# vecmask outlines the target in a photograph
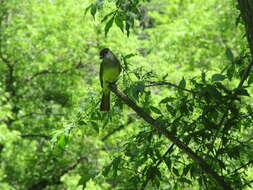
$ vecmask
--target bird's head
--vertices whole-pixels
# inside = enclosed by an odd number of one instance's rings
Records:
[[[109,48],[105,48],[101,50],[100,53],[100,59],[103,59],[110,51],[110,49]]]

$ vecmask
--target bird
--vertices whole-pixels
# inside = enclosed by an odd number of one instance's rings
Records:
[[[102,61],[100,65],[100,70],[99,74],[100,82],[102,89],[103,94],[102,97],[100,104],[100,111],[106,112],[110,110],[110,91],[109,87],[110,83],[115,83],[118,79],[122,69],[120,62],[118,59],[109,48],[105,48],[101,50],[99,54]]]

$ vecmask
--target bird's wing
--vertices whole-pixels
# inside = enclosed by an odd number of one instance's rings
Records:
[[[118,60],[119,66],[119,73],[121,73],[122,69],[120,62]]]
[[[99,75],[101,87],[103,88],[103,79],[102,75],[104,66],[103,65],[103,60],[100,65],[100,71]]]
[[[114,62],[118,67],[119,73],[120,73],[122,69],[121,66],[120,62],[117,57],[113,54],[114,58]]]

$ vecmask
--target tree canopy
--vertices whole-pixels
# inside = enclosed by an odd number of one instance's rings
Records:
[[[150,190],[157,189],[166,190],[187,189],[198,190],[240,189],[251,190],[253,185],[253,102],[252,97],[253,71],[253,5],[251,0],[208,0],[193,0],[189,1],[175,0],[57,0],[0,0],[0,185],[1,190],[56,190],[60,189],[77,190]],[[99,104],[102,96],[99,75],[100,60],[99,51],[106,47],[111,49],[120,61],[123,70],[116,84],[110,84],[111,95],[111,109],[108,113],[99,111]]]

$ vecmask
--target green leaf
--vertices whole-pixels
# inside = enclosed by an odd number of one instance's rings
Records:
[[[155,188],[156,186],[156,189],[158,189],[160,185],[160,180],[158,178],[154,178],[153,182],[152,180],[152,184]],[[158,171],[160,172],[159,169]]]
[[[190,184],[188,185],[192,185],[192,181],[187,179],[188,178],[182,177],[178,179],[180,182]]]
[[[129,64],[127,60],[128,59],[138,54],[129,53],[131,54],[128,54],[124,56],[122,56],[124,65],[125,66],[125,70],[128,70],[128,64]]]
[[[176,99],[171,97],[167,97],[165,98],[162,100],[161,100],[159,104],[163,104],[174,101]]]
[[[187,175],[192,165],[190,164],[188,165],[185,167],[184,167],[182,175],[185,176]]]
[[[154,166],[152,166],[148,168],[147,171],[146,175],[148,179],[153,180],[157,174],[158,176],[161,175],[160,171]]]
[[[135,82],[133,85],[132,84],[130,88],[131,96],[132,98],[138,101],[139,99],[139,95],[143,93],[145,88],[145,85],[143,81],[139,81]]]
[[[117,157],[113,160],[112,164],[113,168],[113,176],[116,177],[117,175],[117,173],[118,167],[121,161],[121,157],[119,157],[121,156]]]
[[[86,183],[91,179],[92,179],[99,174],[98,172],[96,173],[91,173],[93,174],[88,173],[88,174],[82,176],[79,181],[78,184],[78,185],[82,185],[84,190],[86,186]]]
[[[111,15],[115,13],[115,11],[113,11],[111,12],[105,16],[104,17],[101,22],[105,22]]]
[[[201,73],[201,78],[203,83],[206,83],[206,73],[204,72]]]
[[[253,82],[253,75],[252,72],[249,76],[247,83],[248,81],[248,85],[252,84]]]
[[[211,78],[212,82],[222,81],[226,79],[226,76],[221,74],[216,74],[212,75],[212,80]]]
[[[127,36],[129,37],[130,33],[130,28],[134,26],[134,19],[130,16],[126,16],[126,23],[125,28],[127,32]]]
[[[78,120],[78,125],[86,125],[87,123],[83,120]]]
[[[218,100],[220,100],[222,96],[221,94],[214,86],[208,85],[206,88],[207,92],[214,98]]]
[[[91,7],[90,12],[94,19],[95,21],[95,15],[97,11],[97,4],[92,4]]]
[[[250,96],[250,95],[247,90],[243,88],[238,88],[240,89],[236,89],[236,93],[237,95],[246,96]]]
[[[114,19],[114,15],[107,23],[105,26],[104,30],[105,32],[105,37],[107,37],[107,34],[111,27],[112,27]]]
[[[158,114],[162,114],[160,110],[157,108],[153,106],[150,106],[150,108],[154,113]]]
[[[224,162],[219,159],[217,159],[217,160],[219,164],[220,168],[225,169],[226,167],[224,163]]]
[[[166,108],[169,113],[173,116],[177,115],[176,114],[176,111],[175,111],[174,107],[170,106],[172,105],[166,104]]]
[[[132,57],[137,55],[138,54],[131,53],[126,55],[123,57],[126,59],[128,59]]]
[[[85,10],[84,15],[85,16],[86,16],[88,11],[91,9],[92,5],[91,3]]]
[[[227,93],[230,93],[230,89],[229,91],[222,83],[218,82],[216,84],[217,88],[221,89],[222,90]]]
[[[127,32],[127,36],[129,37],[130,33],[130,27],[129,23],[126,23],[126,24],[125,28]]]
[[[115,18],[115,22],[117,26],[121,29],[122,32],[124,32],[124,28],[123,17],[121,15],[117,15]]]
[[[249,105],[247,105],[246,108],[249,114],[252,114],[253,112],[253,110],[251,106]]]
[[[230,81],[231,81],[235,73],[235,65],[233,64],[228,68],[227,72],[227,76]]]
[[[179,86],[181,88],[185,88],[186,86],[186,82],[184,78],[180,81]]]
[[[143,92],[145,88],[145,85],[143,81],[139,81],[136,83],[136,87],[140,93],[144,93]]]
[[[92,128],[98,133],[99,133],[99,126],[97,122],[91,121]]]
[[[236,27],[240,24],[238,23],[242,23],[241,13],[240,15],[239,13],[236,19],[236,22],[235,23]]]
[[[59,147],[63,149],[66,145],[67,144],[67,140],[68,140],[65,134],[61,134],[59,139],[57,143]]]
[[[190,174],[191,178],[195,178],[197,175],[197,171],[198,173],[197,168],[195,164],[189,164],[191,165],[190,170]]]
[[[177,170],[174,166],[172,169],[173,173],[177,176],[180,176],[178,169]]]
[[[166,158],[165,163],[169,170],[171,169],[171,160],[167,159]]]
[[[137,176],[137,173],[135,176],[131,177],[129,181],[133,184],[139,184],[141,180],[139,176]]]
[[[226,50],[226,55],[228,59],[232,62],[234,61],[234,56],[231,49],[227,47]]]
[[[112,165],[113,164],[110,164],[108,165],[103,168],[102,175],[106,177],[109,173],[111,169]]]

